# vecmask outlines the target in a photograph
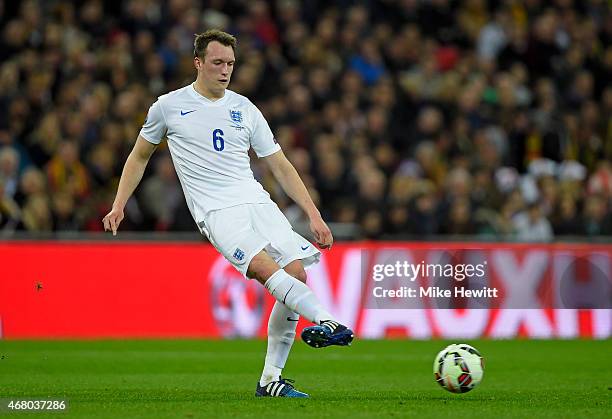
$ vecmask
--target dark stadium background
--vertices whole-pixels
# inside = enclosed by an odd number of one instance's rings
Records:
[[[283,148],[300,173],[328,221],[339,224],[337,232],[345,238],[396,239],[470,235],[487,240],[553,241],[576,235],[591,240],[611,235],[612,147],[611,16],[605,1],[407,1],[141,1],[113,2],[89,1],[28,1],[0,3],[0,182],[2,194],[0,229],[3,238],[23,232],[101,231],[100,219],[110,207],[122,167],[151,103],[160,95],[193,80],[192,35],[212,26],[225,29],[239,37],[238,63],[230,88],[251,98],[264,113]],[[155,154],[144,180],[128,207],[121,231],[197,231],[189,215],[165,147]],[[253,170],[296,226],[304,216],[288,201],[259,162]]]

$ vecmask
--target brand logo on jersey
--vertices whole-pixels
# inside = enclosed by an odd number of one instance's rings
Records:
[[[309,245],[305,246],[301,246],[301,250],[305,251],[306,250],[311,246]]]
[[[234,257],[237,261],[242,262],[244,259],[245,255],[244,251],[239,248],[236,248],[235,252],[233,254],[233,259]]]
[[[181,109],[181,116],[184,116],[188,114],[196,111],[197,110],[183,111]]]
[[[233,122],[237,124],[240,124],[243,120],[242,113],[241,111],[233,110],[229,110],[230,117]]]

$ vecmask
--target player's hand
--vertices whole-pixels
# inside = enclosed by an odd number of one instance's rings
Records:
[[[104,227],[104,231],[112,231],[113,236],[117,235],[117,230],[120,224],[124,217],[124,213],[122,209],[113,208],[102,220]]]
[[[311,219],[310,224],[310,228],[316,242],[319,247],[323,249],[330,249],[333,243],[333,237],[331,231],[327,225],[320,216]]]

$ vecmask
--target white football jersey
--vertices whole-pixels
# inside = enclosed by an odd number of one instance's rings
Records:
[[[255,179],[251,170],[248,152],[251,146],[259,158],[271,155],[280,149],[265,119],[257,107],[247,98],[227,89],[223,98],[213,101],[201,96],[191,84],[161,96],[150,108],[140,134],[145,140],[157,145],[166,136],[174,165],[184,192],[187,204],[196,223],[202,222],[209,211],[247,203],[272,203],[269,195]]]

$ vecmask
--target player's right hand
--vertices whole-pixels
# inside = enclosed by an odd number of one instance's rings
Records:
[[[313,235],[318,246],[323,249],[331,249],[333,242],[333,236],[330,229],[320,216],[311,219],[310,226],[311,231]]]
[[[117,232],[119,225],[124,217],[124,213],[122,209],[113,208],[102,220],[104,227],[104,231],[112,231],[113,236],[115,236]]]

